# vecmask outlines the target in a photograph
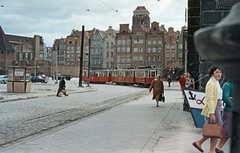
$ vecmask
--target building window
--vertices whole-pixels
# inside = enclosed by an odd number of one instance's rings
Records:
[[[122,40],[122,45],[125,45],[125,40]]]
[[[153,61],[156,61],[156,56],[153,56]]]
[[[122,47],[121,50],[121,52],[125,52],[125,47]]]
[[[70,46],[67,46],[67,50],[69,51],[70,50]]]
[[[157,50],[159,52],[163,51],[162,50],[162,48],[158,47]]]
[[[127,39],[126,41],[126,45],[130,45],[130,39]]]
[[[95,50],[92,49],[91,51],[91,55],[94,55],[95,54]]]
[[[114,42],[111,42],[111,48],[114,48],[115,47]]]
[[[172,44],[171,47],[171,49],[175,49],[175,44]]]
[[[156,53],[154,52],[156,52],[156,48],[152,48],[152,52]]]
[[[121,45],[121,40],[117,40],[117,44],[120,45]]]
[[[171,58],[175,58],[175,53],[173,51],[171,54]]]
[[[111,52],[111,57],[113,57],[113,52]]]
[[[126,50],[128,52],[130,52],[130,47],[127,47]]]
[[[134,48],[134,52],[138,52],[138,48]]]
[[[136,35],[137,36],[141,36],[141,32],[137,32]]]
[[[151,56],[148,56],[148,61],[151,61]]]
[[[161,61],[161,56],[159,54],[158,59],[158,61]]]
[[[183,44],[179,44],[179,49],[183,49]]]
[[[170,45],[168,44],[166,44],[166,49],[170,49]]]
[[[150,53],[151,52],[151,48],[148,48],[148,52]]]
[[[117,49],[117,52],[120,52],[121,48],[119,46]]]
[[[134,61],[138,61],[138,56],[134,56]]]
[[[168,51],[166,54],[166,58],[170,58],[170,55]]]
[[[106,57],[109,57],[109,52],[107,52]]]
[[[152,44],[151,40],[148,40],[148,45],[151,45]]]
[[[109,42],[106,42],[106,46],[108,47],[105,48],[109,48]]]
[[[153,44],[157,44],[157,41],[155,40],[153,40]]]

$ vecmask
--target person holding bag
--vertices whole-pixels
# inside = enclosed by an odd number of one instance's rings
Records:
[[[68,95],[66,92],[66,86],[65,77],[62,77],[59,83],[59,87],[56,95],[57,97],[61,97],[60,93],[62,92],[65,96],[69,96]]]
[[[208,73],[211,78],[209,80],[206,85],[205,92],[205,104],[203,109],[201,115],[203,115],[205,119],[205,123],[208,124],[217,124],[222,125],[221,116],[222,96],[222,91],[219,81],[222,76],[222,72],[221,71],[218,67],[214,66],[213,66],[209,68]],[[209,137],[202,137],[196,141],[192,143],[193,146],[201,152],[204,152],[201,146],[203,142],[205,142]],[[210,148],[208,153],[216,153],[216,146],[218,139],[219,138],[216,138],[212,137],[210,141]]]
[[[163,82],[160,77],[160,75],[157,75],[153,81],[151,83],[149,90],[150,93],[153,88],[153,95],[152,100],[154,100],[155,98],[156,102],[158,108],[159,106],[159,101],[162,101],[163,99],[164,91],[164,87]],[[164,100],[165,102],[165,99]]]
[[[231,136],[231,124],[232,112],[233,94],[233,86],[231,81],[229,80],[227,80],[223,85],[222,87],[223,93],[224,110],[223,115],[223,137],[216,148],[216,153],[223,153],[222,148],[227,141]]]

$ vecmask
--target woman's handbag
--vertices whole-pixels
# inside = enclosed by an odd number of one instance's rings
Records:
[[[162,102],[165,102],[165,96],[163,94],[162,98]]]
[[[216,138],[222,138],[223,136],[223,129],[222,125],[216,124],[204,124],[203,129],[203,133],[201,134],[205,137]]]

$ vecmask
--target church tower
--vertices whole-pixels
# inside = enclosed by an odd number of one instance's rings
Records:
[[[149,29],[150,29],[150,19],[149,14],[150,14],[148,10],[144,7],[146,6],[139,6],[132,12],[134,13],[132,19],[132,29],[134,30],[135,27],[140,24],[140,25],[145,27]]]

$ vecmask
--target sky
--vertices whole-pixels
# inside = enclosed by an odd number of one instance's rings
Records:
[[[145,6],[148,11],[149,10],[151,23],[155,21],[159,22],[159,26],[164,24],[165,28],[172,27],[176,30],[180,30],[185,24],[185,10],[187,6],[187,0],[0,0],[0,25],[6,34],[10,34],[29,37],[33,37],[34,35],[38,35],[42,36],[47,47],[51,47],[56,39],[64,38],[71,34],[72,29],[81,31],[84,24],[85,30],[91,30],[94,28],[102,30],[107,30],[110,25],[114,30],[119,30],[120,24],[129,24],[129,28],[131,29],[133,12],[138,6]]]

